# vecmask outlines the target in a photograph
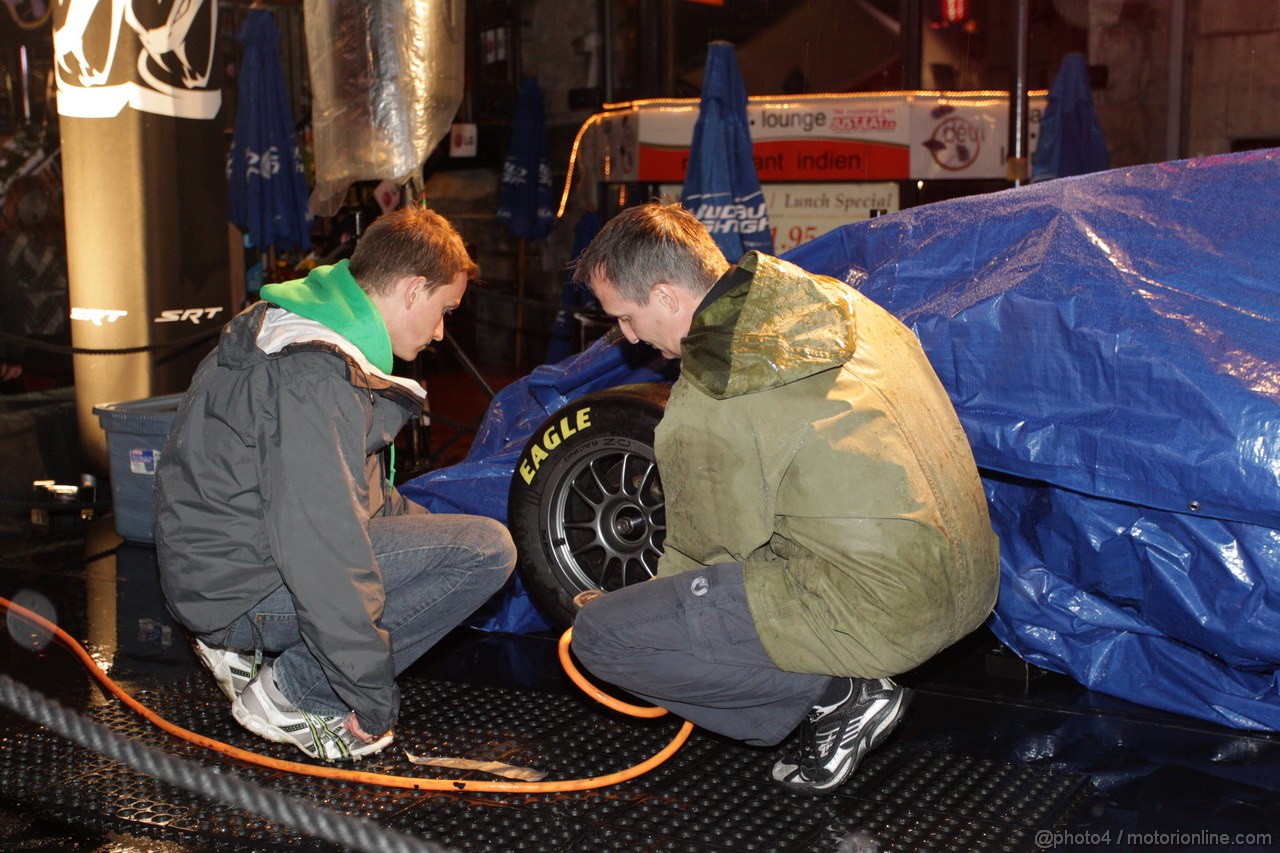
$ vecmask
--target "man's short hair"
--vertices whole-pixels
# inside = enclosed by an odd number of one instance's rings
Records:
[[[677,203],[668,204],[655,202],[626,209],[611,219],[578,258],[574,270],[574,281],[590,284],[592,275],[606,279],[623,299],[643,305],[648,303],[650,290],[653,284],[663,281],[685,288],[696,296],[703,296],[730,266],[701,221]]]
[[[421,205],[411,205],[382,214],[372,223],[358,241],[349,262],[350,273],[367,293],[382,294],[389,292],[401,277],[422,275],[426,278],[428,290],[447,284],[461,271],[470,280],[479,276],[479,267],[468,255],[464,242],[454,227],[441,215]]]

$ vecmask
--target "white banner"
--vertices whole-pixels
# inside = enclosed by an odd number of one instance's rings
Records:
[[[762,183],[766,212],[771,228],[775,254],[781,254],[845,224],[870,218],[874,211],[889,213],[900,210],[899,185],[895,182],[868,182],[861,183]],[[662,184],[657,188],[661,197],[679,199],[682,193],[682,184]]]
[[[881,92],[877,93],[751,98],[747,107],[757,171],[761,182],[835,182],[943,179],[1007,179],[1008,94],[1001,92]],[[583,151],[599,151],[599,157],[585,165],[597,179],[612,182],[682,182],[699,105],[696,99],[623,103],[591,118],[582,135],[589,137]],[[1036,91],[1029,97],[1029,153],[1033,153],[1048,92]]]

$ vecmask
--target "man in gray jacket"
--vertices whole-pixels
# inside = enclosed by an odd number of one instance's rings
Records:
[[[163,588],[172,613],[194,634],[197,653],[231,700],[235,720],[268,740],[295,745],[314,758],[339,761],[377,752],[390,743],[401,700],[394,678],[503,585],[514,566],[514,547],[505,527],[489,518],[434,513],[404,499],[394,488],[394,437],[407,421],[421,413],[427,392],[415,381],[391,375],[393,356],[409,361],[443,335],[444,316],[456,309],[477,269],[450,223],[422,206],[386,213],[371,225],[348,261],[315,269],[304,279],[263,287],[261,301],[240,314],[223,330],[218,347],[201,363],[180,408],[157,469],[156,539]]]

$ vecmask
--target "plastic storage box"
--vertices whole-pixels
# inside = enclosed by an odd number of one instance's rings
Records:
[[[154,518],[153,495],[156,465],[183,396],[175,394],[131,401],[98,405],[92,409],[106,433],[115,526],[118,534],[128,541],[149,543],[154,541]]]

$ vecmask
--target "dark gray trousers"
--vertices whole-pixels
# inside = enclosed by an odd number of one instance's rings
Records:
[[[747,605],[741,563],[722,563],[700,570],[632,585],[590,601],[578,614],[573,629],[572,651],[593,675],[667,709],[701,727],[753,745],[771,746],[783,740],[803,719],[831,681],[831,676],[781,671],[763,648]]]

